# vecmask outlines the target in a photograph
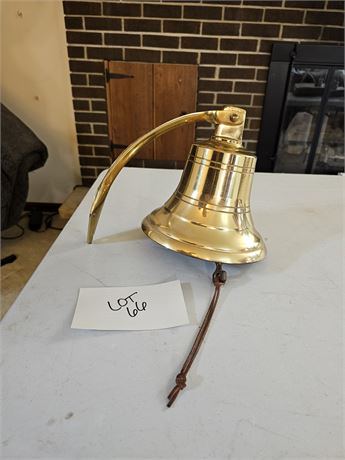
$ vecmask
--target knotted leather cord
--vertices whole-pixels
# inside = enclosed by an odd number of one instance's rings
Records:
[[[209,307],[197,335],[190,352],[187,357],[180,372],[176,377],[176,384],[168,396],[168,400],[167,407],[171,407],[178,395],[180,391],[186,387],[186,382],[187,374],[200,348],[207,331],[219,298],[221,287],[225,284],[227,276],[226,272],[222,268],[221,263],[216,263],[216,268],[212,278],[215,289],[214,294]]]

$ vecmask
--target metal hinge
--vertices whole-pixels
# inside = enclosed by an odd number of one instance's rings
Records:
[[[116,149],[124,149],[128,146],[126,145],[120,144],[116,144],[111,141],[110,144],[110,146],[111,150]]]
[[[134,75],[125,74],[115,73],[111,73],[107,68],[105,73],[106,79],[106,81],[109,82],[111,78],[112,79],[121,79],[130,78],[134,78]]]

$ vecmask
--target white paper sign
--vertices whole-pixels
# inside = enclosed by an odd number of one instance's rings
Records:
[[[75,312],[71,327],[78,329],[117,330],[145,330],[169,328],[189,324],[189,320],[185,304],[181,285],[178,280],[161,284],[146,286],[122,287],[80,288]]]

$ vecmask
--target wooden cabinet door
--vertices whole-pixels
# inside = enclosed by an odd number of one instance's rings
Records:
[[[106,64],[106,75],[109,76],[107,84],[107,93],[109,128],[109,135],[113,144],[120,146],[126,146],[153,128],[153,71],[152,64],[140,63],[107,61]],[[140,150],[136,158],[143,159],[153,159],[153,143]],[[123,150],[123,147],[115,147],[116,152]]]
[[[113,150],[115,157],[128,145],[142,135],[165,122],[186,113],[194,112],[196,108],[197,84],[197,66],[191,65],[169,64],[155,64],[109,61],[106,62],[108,114],[110,139],[115,146]],[[150,160],[177,160],[182,161],[186,159],[193,141],[195,128],[193,124],[175,130],[160,137],[153,143],[143,148],[135,158]]]
[[[193,65],[154,64],[154,124],[157,126],[175,117],[192,112],[196,111],[197,83],[197,66]],[[161,160],[178,160],[182,161],[186,159],[194,139],[195,126],[194,124],[181,127],[159,138],[155,142],[154,158]]]

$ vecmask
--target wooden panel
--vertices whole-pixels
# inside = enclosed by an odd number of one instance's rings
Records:
[[[107,86],[109,129],[109,134],[114,144],[120,144],[127,145],[153,128],[153,69],[152,64],[110,61],[108,64],[108,69],[110,73],[126,75],[132,76],[129,78],[111,78]],[[136,158],[145,159],[153,159],[153,143],[140,150]]]
[[[197,66],[193,65],[155,64],[154,67],[154,126],[157,126],[184,113],[194,112],[196,108],[197,84]],[[154,158],[161,160],[185,160],[189,154],[190,147],[194,140],[195,124],[178,128],[155,141],[155,151]]]

